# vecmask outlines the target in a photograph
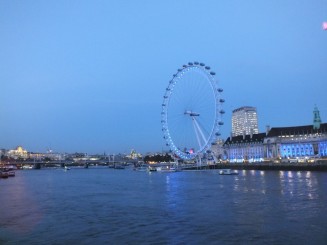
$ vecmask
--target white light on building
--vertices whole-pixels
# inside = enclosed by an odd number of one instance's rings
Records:
[[[248,135],[253,134],[257,134],[259,133],[258,128],[257,111],[255,107],[252,107],[246,106],[233,110],[232,119],[232,134],[233,136],[244,135],[242,134]]]

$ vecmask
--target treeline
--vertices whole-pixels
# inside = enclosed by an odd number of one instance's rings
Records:
[[[144,162],[170,162],[174,161],[172,157],[167,153],[165,155],[161,155],[159,154],[151,156],[148,155],[143,158]]]

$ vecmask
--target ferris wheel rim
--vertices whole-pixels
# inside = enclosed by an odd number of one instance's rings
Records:
[[[218,88],[218,84],[214,77],[216,72],[211,71],[210,72],[211,68],[203,63],[197,62],[189,62],[188,64],[183,66],[177,70],[177,73],[173,74],[173,78],[169,82],[168,86],[165,93],[162,105],[162,120],[161,120],[164,137],[166,144],[174,154],[183,159],[189,160],[193,159],[200,154],[210,149],[211,145],[216,137],[220,135],[219,128],[223,123],[221,120],[220,115],[224,113],[222,109],[222,104],[224,101],[220,96],[223,90],[220,88]],[[175,86],[178,82],[178,80],[182,78],[184,74],[192,70],[193,69],[197,69],[205,75],[209,83],[212,90],[215,103],[214,108],[215,112],[213,125],[207,138],[205,144],[199,147],[198,151],[191,153],[187,153],[178,148],[175,143],[170,134],[168,119],[168,106]],[[187,111],[184,112],[187,113]]]

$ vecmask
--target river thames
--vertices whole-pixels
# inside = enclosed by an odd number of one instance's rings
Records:
[[[16,171],[16,177],[0,180],[0,244],[327,244],[327,172],[293,171],[239,171],[239,175],[231,176],[218,175],[218,170],[196,171],[186,171],[170,173],[158,173],[138,172],[131,169],[117,170],[106,168],[95,167],[87,169],[77,168],[66,172],[61,169],[48,169]]]

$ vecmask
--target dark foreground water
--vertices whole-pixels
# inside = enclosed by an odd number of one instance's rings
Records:
[[[220,176],[216,170],[167,173],[157,173],[137,172],[129,169],[119,170],[103,168],[75,169],[68,171],[51,169],[17,171],[14,178],[0,179],[0,244],[311,244],[327,244],[327,172],[241,171],[238,176]]]

